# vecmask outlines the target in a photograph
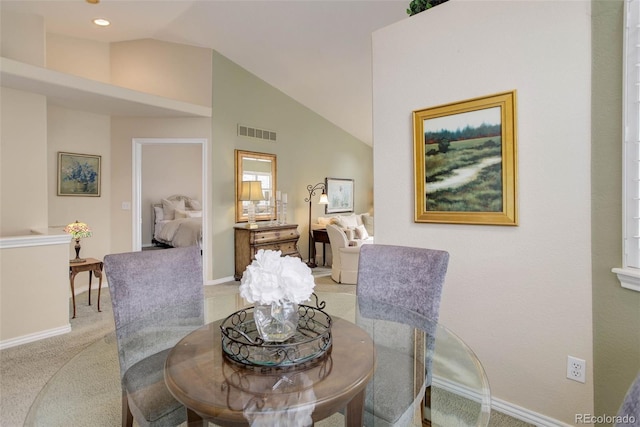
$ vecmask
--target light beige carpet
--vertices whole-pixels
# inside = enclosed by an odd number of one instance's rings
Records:
[[[119,372],[116,346],[113,333],[113,315],[108,291],[103,290],[101,306],[104,312],[97,313],[95,306],[87,307],[87,293],[77,296],[77,318],[71,320],[72,333],[0,351],[0,423],[3,427],[34,426],[116,426],[120,424],[120,405]],[[354,293],[356,286],[335,284],[326,274],[328,270],[317,269],[317,290]],[[238,282],[206,287],[206,295],[231,296],[237,294]],[[493,411],[490,426],[505,426],[516,427],[529,425]],[[315,425],[322,427],[344,426],[342,414],[335,415]],[[434,426],[455,426],[434,414]],[[432,397],[434,401],[446,395],[436,391]],[[447,400],[455,402],[455,396],[446,396]],[[96,293],[91,296],[93,301],[98,297]],[[458,404],[465,405],[464,398]],[[79,406],[73,402],[83,402]]]

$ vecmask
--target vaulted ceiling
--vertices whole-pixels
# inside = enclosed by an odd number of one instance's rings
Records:
[[[102,0],[96,5],[80,0],[17,0],[1,0],[2,10],[37,14],[43,16],[48,32],[105,42],[110,42],[149,38],[210,48],[215,50],[367,144],[372,145],[372,121],[371,34],[376,30],[408,17],[405,11],[409,0],[373,1],[366,0],[344,1],[317,0],[313,1],[292,0],[232,1],[142,0],[136,1]],[[109,28],[98,28],[90,22],[97,17],[107,18],[113,23]]]

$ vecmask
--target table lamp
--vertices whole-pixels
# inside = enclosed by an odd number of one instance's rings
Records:
[[[92,232],[90,228],[87,224],[80,222],[76,220],[75,222],[67,225],[63,230],[65,232],[71,234],[72,238],[75,239],[75,249],[76,255],[75,259],[69,261],[73,263],[78,263],[86,261],[80,258],[79,255],[81,247],[80,244],[80,238],[92,237]]]
[[[305,198],[304,201],[309,203],[309,236],[308,253],[309,259],[307,265],[311,268],[317,267],[315,260],[315,245],[313,242],[313,233],[311,227],[312,196],[314,196],[316,190],[322,189],[322,193],[319,200],[318,204],[323,205],[328,205],[328,199],[327,195],[325,191],[325,187],[324,183],[319,183],[315,185],[308,185],[307,190],[309,194],[308,198]]]
[[[246,228],[254,229],[258,227],[255,218],[255,202],[258,201],[264,200],[264,197],[260,181],[242,181],[242,184],[240,200],[249,202],[247,209],[248,221]]]

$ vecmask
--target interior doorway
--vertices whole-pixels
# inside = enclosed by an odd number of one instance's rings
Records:
[[[208,187],[206,177],[208,176],[207,147],[207,138],[133,138],[132,144],[132,251],[138,251],[142,250],[143,240],[143,211],[149,211],[143,208],[143,165],[144,147],[154,146],[164,146],[197,145],[200,147],[201,159],[201,193],[199,196],[202,206],[202,240],[203,262],[203,277],[205,281],[208,269],[207,260],[208,237],[207,228],[208,221],[207,202]],[[166,198],[172,194],[166,194]]]

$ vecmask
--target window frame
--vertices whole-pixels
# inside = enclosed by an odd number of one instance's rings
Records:
[[[640,0],[625,0],[623,47],[623,193],[623,267],[612,269],[620,281],[622,287],[640,292],[640,169]]]

